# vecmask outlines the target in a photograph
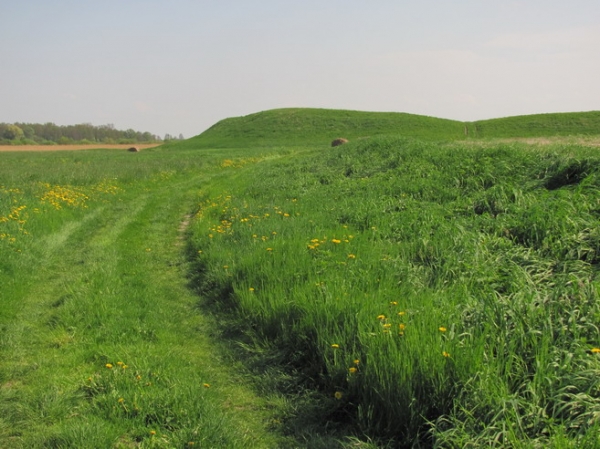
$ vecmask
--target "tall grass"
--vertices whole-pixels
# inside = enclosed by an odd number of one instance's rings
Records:
[[[305,374],[329,399],[328,418],[351,419],[362,432],[393,441],[396,446],[473,447],[575,447],[598,443],[600,349],[597,265],[600,252],[598,171],[600,160],[591,150],[575,147],[538,150],[516,145],[500,145],[482,149],[454,144],[445,146],[413,140],[381,137],[276,161],[264,161],[237,171],[236,175],[203,190],[193,226],[193,243],[197,257],[197,285],[200,292],[237,317],[240,327],[258,338],[268,339],[281,350],[290,369]]]

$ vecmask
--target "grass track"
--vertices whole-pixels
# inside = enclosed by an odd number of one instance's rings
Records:
[[[192,206],[199,184],[206,181],[206,174],[172,181],[141,194],[134,193],[89,212],[80,221],[68,222],[45,239],[45,249],[35,262],[35,270],[19,278],[21,294],[12,296],[16,303],[4,309],[0,347],[3,362],[0,368],[0,448],[60,447],[180,447],[190,441],[208,447],[276,447],[275,437],[265,430],[265,401],[255,397],[239,376],[222,363],[221,349],[208,339],[212,319],[197,312],[198,299],[187,287],[180,224]],[[151,381],[158,391],[144,391],[140,384]],[[117,372],[121,361],[129,367]],[[144,404],[153,411],[145,415]],[[139,412],[131,413],[131,407],[139,407]],[[198,429],[188,426],[196,420]]]

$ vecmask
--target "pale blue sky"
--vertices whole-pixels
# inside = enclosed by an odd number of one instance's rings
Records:
[[[600,0],[427,0],[415,1],[391,0],[321,0],[287,1],[265,0],[107,0],[100,2],[65,0],[0,0],[0,122],[52,122],[62,125],[90,122],[96,125],[113,123],[117,128],[194,136],[221,119],[281,107],[314,107],[414,113],[460,120],[473,120],[533,113],[600,110]]]

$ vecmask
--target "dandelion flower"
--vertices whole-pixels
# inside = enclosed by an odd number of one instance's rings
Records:
[[[447,328],[443,326],[441,326],[437,329],[441,332],[442,332],[442,333],[447,331]]]
[[[210,384],[208,383],[204,383],[203,386],[205,388],[210,388]]]
[[[331,344],[331,347],[334,349],[339,349],[339,344]]]
[[[403,316],[407,313],[403,311],[402,311],[400,312],[398,312],[398,316]]]
[[[392,301],[391,300],[390,305],[394,306],[398,305],[398,302],[396,301]]]
[[[122,404],[124,401],[124,397],[123,399],[122,397],[118,399],[118,402]]]
[[[335,399],[339,400],[342,399],[343,395],[343,393],[339,391],[336,391],[334,394]]]
[[[591,351],[593,353],[600,353],[600,348],[592,348]]]
[[[399,326],[400,331],[403,331],[405,328],[406,327],[404,323],[400,323]]]
[[[350,367],[349,370],[350,373],[353,374],[357,372],[357,368],[355,367]]]
[[[341,243],[341,240],[337,239],[332,239],[332,241],[331,239],[332,243],[337,244]]]
[[[267,248],[266,247],[266,251],[271,252],[273,251],[273,248],[269,248],[271,247]]]
[[[352,254],[348,254],[348,258],[351,259],[356,259],[356,255]]]
[[[106,368],[111,369],[113,368],[113,365],[111,363],[107,363],[105,366]]]
[[[443,350],[442,355],[447,358],[451,356],[450,355],[448,352],[444,351]]]
[[[250,292],[254,292],[256,290],[252,287],[250,287],[249,290]]]
[[[359,365],[360,364],[360,360],[358,359],[356,359],[352,362],[356,365]]]
[[[377,316],[377,319],[381,320],[385,320],[386,318],[387,317],[383,314],[381,314]]]
[[[153,436],[156,435],[156,431],[154,430],[152,430],[148,433],[151,433],[149,434]]]

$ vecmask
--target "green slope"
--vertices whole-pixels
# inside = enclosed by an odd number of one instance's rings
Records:
[[[341,137],[352,139],[362,138],[378,135],[390,134],[414,137],[431,140],[453,140],[464,138],[464,124],[457,121],[404,113],[366,112],[342,110],[293,108],[269,110],[241,117],[227,118],[217,123],[200,135],[186,141],[185,146],[218,148],[255,146],[287,146],[313,144],[329,144],[333,139]]]
[[[537,137],[588,135],[600,135],[600,111],[591,111],[589,112],[554,113],[517,116],[478,121],[468,124],[469,136],[479,138]]]
[[[381,135],[393,135],[435,141],[461,140],[467,138],[501,138],[600,135],[600,111],[527,115],[468,122],[464,122],[406,113],[378,112],[306,108],[288,108],[263,111],[245,116],[228,118],[218,122],[201,134],[185,141],[169,144],[168,148],[224,148],[329,145],[332,140],[341,137],[354,140]]]

